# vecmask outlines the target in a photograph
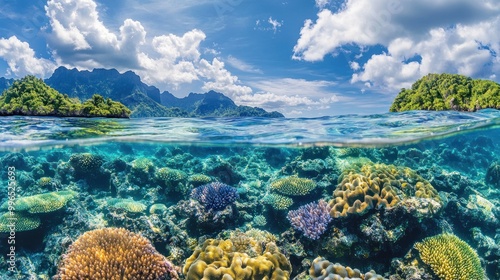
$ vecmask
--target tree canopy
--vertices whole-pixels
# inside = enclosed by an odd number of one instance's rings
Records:
[[[396,112],[412,110],[444,110],[473,111],[488,108],[500,109],[500,84],[489,80],[474,79],[462,75],[454,74],[428,74],[414,83],[410,89],[403,88],[396,97],[390,108],[390,112]]]
[[[108,98],[106,99],[95,93],[92,98],[86,101],[82,104],[78,98],[69,98],[68,95],[60,93],[54,89],[45,84],[43,80],[31,75],[27,76],[14,82],[11,87],[5,90],[0,97],[0,115],[22,115],[45,116],[76,117],[105,117],[128,118],[131,112],[129,109],[119,102],[114,101]]]

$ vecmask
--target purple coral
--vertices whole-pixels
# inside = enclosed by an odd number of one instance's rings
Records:
[[[307,237],[313,240],[315,240],[319,238],[321,234],[325,232],[329,223],[333,219],[330,215],[331,207],[323,200],[319,200],[319,202],[313,202],[300,207],[299,209],[289,211],[287,217],[290,222],[295,229],[301,231]]]
[[[195,199],[205,206],[205,210],[216,210],[216,211],[224,209],[228,205],[234,202],[239,196],[235,188],[225,184],[218,182],[214,182],[207,184],[203,185],[192,190],[191,197]]]

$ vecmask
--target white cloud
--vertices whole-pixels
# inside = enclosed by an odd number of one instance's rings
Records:
[[[230,55],[227,59],[227,63],[231,66],[241,71],[251,73],[256,73],[260,74],[264,73],[259,69],[235,57]]]
[[[326,7],[329,3],[331,1],[327,0],[316,0],[316,6],[321,9]]]
[[[362,47],[380,45],[387,48],[387,52],[374,55],[362,66],[351,60],[350,65],[354,71],[363,70],[353,75],[352,82],[361,81],[391,89],[399,88],[430,72],[449,72],[482,77],[488,77],[500,69],[499,58],[493,53],[500,53],[500,36],[497,31],[500,24],[500,2],[493,0],[474,2],[466,0],[422,0],[418,1],[404,0],[346,0],[343,7],[335,12],[324,8],[318,12],[316,20],[307,19],[300,32],[300,37],[294,47],[293,59],[309,61],[319,61],[329,54],[336,55],[343,46],[356,45]],[[407,60],[418,56],[421,60]]]
[[[273,29],[274,33],[276,33],[278,29],[279,28],[283,25],[283,21],[279,21],[274,19],[271,18],[273,17],[269,17],[268,22],[268,23],[272,25],[272,31]]]
[[[30,47],[28,43],[20,41],[15,35],[7,39],[0,37],[0,56],[7,62],[9,69],[6,75],[13,75],[21,77],[30,74],[45,77],[51,74],[54,70],[56,66],[55,63],[47,59],[39,58],[35,58],[35,52]]]
[[[176,88],[183,84],[201,80],[204,89],[212,89],[231,94],[245,94],[251,92],[250,88],[239,84],[238,78],[225,69],[220,59],[215,58],[210,62],[204,58],[200,51],[202,42],[206,39],[206,35],[203,31],[196,29],[186,32],[182,35],[168,34],[147,38],[147,33],[141,22],[126,18],[119,28],[119,32],[113,32],[101,21],[95,0],[49,0],[45,7],[50,26],[47,30],[48,34],[48,45],[57,64],[81,69],[104,68],[115,68],[120,71],[133,70],[142,77],[145,82],[155,85],[163,89]],[[213,57],[220,54],[214,49],[204,49],[205,54]],[[190,5],[199,3],[191,0]],[[204,4],[212,3],[205,0]]]

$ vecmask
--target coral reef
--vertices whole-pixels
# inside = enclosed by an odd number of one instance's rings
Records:
[[[485,274],[481,266],[480,260],[476,252],[465,242],[453,234],[445,233],[442,234],[426,238],[421,242],[416,243],[414,247],[419,251],[420,257],[424,263],[430,266],[435,274],[442,280],[454,280],[458,279],[463,280],[476,279],[480,280],[485,278]]]
[[[228,205],[232,203],[237,200],[239,196],[237,191],[235,188],[220,182],[213,182],[193,189],[191,193],[191,197],[197,200],[204,206],[206,210],[215,210],[215,211],[224,209]]]
[[[90,176],[94,176],[98,173],[100,173],[100,166],[104,163],[104,159],[101,156],[89,153],[83,153],[79,154],[73,154],[70,158],[69,163],[74,169],[75,178],[84,179]]]
[[[159,254],[147,239],[139,235],[121,228],[105,228],[86,232],[75,241],[64,256],[59,265],[58,273],[55,278],[60,280],[73,279],[124,279],[123,277],[130,279],[180,279],[173,265],[166,258]]]
[[[301,178],[293,176],[288,176],[290,177],[281,178],[277,180],[272,182],[269,186],[271,190],[279,192],[284,195],[301,196],[308,194],[316,188],[316,184],[313,180],[305,178]]]
[[[107,202],[108,206],[116,209],[120,209],[130,213],[138,213],[142,212],[146,210],[147,206],[142,203],[135,201],[131,199],[127,199],[113,198],[115,199],[111,199],[107,200]]]
[[[358,279],[365,280],[386,280],[383,276],[376,274],[376,272],[372,270],[368,272],[363,274],[357,269],[353,269],[348,266],[344,267],[338,263],[332,263],[325,259],[321,257],[317,257],[313,262],[309,270],[309,274],[313,280],[354,280]]]
[[[491,184],[498,187],[499,185],[500,187],[500,162],[493,162],[488,168],[485,177],[485,182],[489,184]]]
[[[44,193],[30,196],[22,197],[16,199],[13,208],[17,211],[25,211],[32,214],[53,212],[62,208],[66,205],[66,203],[75,197],[78,193],[74,191],[68,190],[67,191],[63,191]],[[3,209],[8,209],[8,202],[5,202],[0,208]]]
[[[289,197],[274,193],[270,193],[266,195],[265,195],[262,201],[265,204],[272,205],[270,206],[276,210],[285,210],[289,208],[289,207],[293,205],[293,199]]]
[[[237,252],[231,240],[223,240],[209,239],[204,242],[202,247],[196,250],[187,260],[183,268],[183,272],[187,280],[215,279],[228,280],[230,279],[247,280],[268,279],[273,280],[285,280],[290,279],[292,268],[286,257],[282,254],[274,243],[268,243],[262,255],[252,258],[245,253]]]
[[[393,165],[377,164],[365,164],[359,168],[347,169],[343,172],[339,179],[339,184],[333,195],[334,199],[329,203],[332,209],[331,214],[333,218],[344,217],[351,214],[363,215],[369,210],[374,208],[377,209],[384,208],[389,209],[401,204],[405,204],[406,209],[422,216],[431,216],[441,208],[442,204],[437,192],[428,181],[423,178],[410,168],[397,167]]]
[[[14,212],[3,213],[0,217],[0,233],[16,232],[27,231],[32,230],[38,228],[41,222],[39,217],[37,216],[24,213]]]
[[[323,200],[318,201],[320,202],[314,202],[301,206],[299,209],[290,211],[288,213],[287,218],[295,229],[301,231],[303,235],[313,240],[318,239],[326,230],[329,223],[331,222],[332,218],[330,214],[331,207]]]

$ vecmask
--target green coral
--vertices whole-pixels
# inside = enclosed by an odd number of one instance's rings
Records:
[[[316,188],[316,184],[313,180],[305,178],[301,178],[294,176],[289,177],[281,178],[275,181],[270,184],[270,189],[281,193],[286,195],[301,196],[305,195],[309,193]]]
[[[223,280],[235,279],[242,280],[256,280],[260,279],[279,280],[289,280],[292,268],[290,263],[286,257],[282,254],[274,243],[268,243],[264,252],[260,255],[255,257],[251,257],[245,253],[237,251],[231,240],[225,240],[207,239],[201,248],[195,250],[193,254],[187,259],[183,268],[183,272],[186,280],[201,280],[209,279],[214,280],[218,279]]]
[[[426,238],[421,242],[416,243],[414,246],[418,251],[423,262],[430,266],[435,274],[442,280],[480,280],[485,279],[485,274],[481,266],[480,260],[476,252],[465,242],[453,234],[446,233]]]
[[[38,181],[38,185],[43,188],[44,187],[51,186],[53,182],[52,183],[52,178],[48,177],[41,177]]]
[[[39,79],[31,75],[27,76],[14,82],[11,87],[4,91],[0,98],[0,115],[25,115],[48,116],[87,117],[129,117],[131,111],[122,104],[109,99],[105,99],[101,96],[96,94],[90,99],[81,104],[77,98],[69,98],[67,94],[62,94],[45,84],[42,79]]]
[[[187,174],[181,170],[165,167],[162,168],[159,168],[156,172],[156,178],[168,184],[181,181],[187,178]]]
[[[292,198],[278,194],[274,193],[270,193],[265,196],[264,197],[262,201],[264,204],[268,204],[272,206],[274,209],[279,210],[285,210],[292,206],[293,202]]]
[[[147,207],[142,203],[129,199],[114,198],[107,201],[108,206],[119,209],[123,210],[130,213],[139,213],[145,211]]]
[[[339,184],[333,194],[333,199],[329,202],[332,218],[344,217],[350,214],[355,214],[362,215],[371,209],[385,208],[390,209],[396,206],[404,204],[407,210],[414,212],[415,216],[420,217],[431,216],[441,208],[442,204],[439,196],[437,192],[429,182],[419,175],[413,169],[391,165],[369,163],[361,166],[353,166],[343,171],[339,179]]]
[[[76,177],[80,178],[80,177],[84,178],[97,173],[99,173],[101,165],[104,163],[104,159],[101,156],[89,153],[81,153],[79,154],[75,154],[71,155],[69,162],[72,167],[74,168]]]
[[[194,174],[190,176],[189,175],[188,181],[195,187],[201,186],[202,185],[207,184],[213,181],[213,180],[211,177],[204,174]]]
[[[475,111],[480,109],[489,108],[500,109],[500,84],[488,80],[472,79],[463,75],[453,74],[428,74],[417,81],[412,85],[411,89],[402,89],[393,102],[390,108],[390,112],[398,112],[412,110],[446,110]]]
[[[35,229],[39,227],[40,223],[40,218],[37,216],[24,213],[14,212],[8,212],[0,215],[0,233],[6,233],[11,231],[16,232],[27,231]]]
[[[75,197],[78,193],[74,191],[68,190],[66,191],[59,191],[39,194],[31,196],[21,197],[16,199],[13,206],[15,211],[19,212],[24,211],[32,214],[41,213],[47,213],[55,211],[60,209],[64,207],[67,203],[69,201]],[[3,209],[8,209],[8,202],[6,202],[0,207]]]

